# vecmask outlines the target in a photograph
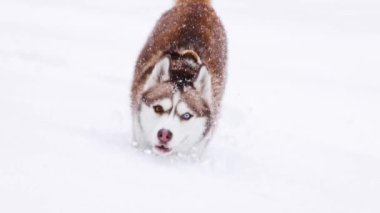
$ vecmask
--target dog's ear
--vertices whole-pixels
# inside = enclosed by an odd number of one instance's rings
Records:
[[[152,72],[146,81],[146,82],[144,86],[144,91],[145,91],[150,88],[159,83],[170,79],[169,73],[170,61],[169,57],[167,57],[167,56],[163,58],[157,63],[156,64],[152,71]]]
[[[205,98],[208,103],[211,103],[212,97],[212,90],[211,77],[207,68],[205,67],[207,66],[203,66],[200,70],[196,79],[193,84],[196,90],[201,94],[203,98]]]

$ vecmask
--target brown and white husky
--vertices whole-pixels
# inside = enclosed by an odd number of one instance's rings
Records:
[[[227,49],[225,32],[220,20],[211,6],[210,0],[177,0],[175,6],[161,17],[140,54],[136,65],[131,94],[134,140],[142,147],[152,148],[155,153],[166,155],[174,153],[200,154],[210,139],[215,127],[224,90],[226,74]]]

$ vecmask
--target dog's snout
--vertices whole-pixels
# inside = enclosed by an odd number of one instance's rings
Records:
[[[159,142],[163,144],[167,144],[172,138],[172,132],[169,130],[165,129],[161,129],[160,131],[159,129],[157,136],[159,140]]]

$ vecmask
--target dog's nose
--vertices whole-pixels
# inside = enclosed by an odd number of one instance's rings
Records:
[[[165,129],[161,129],[160,131],[159,129],[157,136],[159,140],[159,142],[163,144],[167,144],[172,138],[172,132],[169,130]]]

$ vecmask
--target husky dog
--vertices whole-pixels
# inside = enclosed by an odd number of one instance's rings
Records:
[[[226,36],[222,24],[211,5],[209,0],[177,0],[175,6],[161,17],[140,54],[136,65],[132,87],[131,96],[134,140],[142,147],[152,148],[155,153],[162,155],[168,155],[174,153],[194,154],[194,152],[201,154],[213,133],[217,119],[225,85],[227,53]]]

